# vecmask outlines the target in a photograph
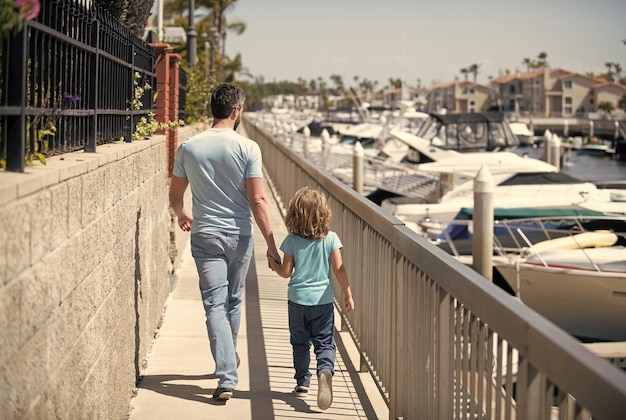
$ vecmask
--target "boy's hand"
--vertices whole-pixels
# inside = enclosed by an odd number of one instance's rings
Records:
[[[352,298],[352,296],[345,296],[344,301],[346,309],[346,312],[349,313],[353,311],[354,309],[354,302]]]

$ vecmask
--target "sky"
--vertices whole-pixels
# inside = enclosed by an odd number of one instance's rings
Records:
[[[309,80],[320,77],[329,83],[332,74],[339,74],[348,86],[354,83],[354,77],[379,81],[379,87],[387,86],[390,78],[401,78],[411,85],[429,86],[436,82],[452,82],[456,76],[463,80],[460,69],[479,63],[478,83],[488,84],[489,76],[496,78],[505,69],[524,71],[523,58],[536,58],[540,52],[546,52],[550,66],[584,74],[591,71],[597,74],[606,72],[605,62],[617,62],[626,70],[626,0],[439,0],[435,1],[405,0],[238,0],[226,16],[229,22],[242,21],[248,26],[242,35],[228,34],[226,41],[226,54],[233,57],[240,52],[244,67],[255,77],[263,76],[265,82]]]

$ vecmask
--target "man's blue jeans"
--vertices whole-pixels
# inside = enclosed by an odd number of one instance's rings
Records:
[[[206,323],[212,355],[215,361],[216,369],[215,373],[219,380],[218,387],[229,388],[235,388],[238,382],[236,354],[237,337],[240,324],[242,297],[253,248],[253,241],[251,236],[243,236],[218,233],[194,233],[191,237],[191,251],[196,264],[199,276],[199,285],[206,316]]]
[[[336,348],[334,338],[334,308],[333,303],[310,306],[300,305],[288,300],[288,315],[290,335],[290,340],[292,347],[295,372],[294,378],[299,386],[310,386],[311,374],[309,370],[310,360],[310,346],[313,345],[317,363],[317,376],[325,369],[334,375],[334,366],[336,358]]]

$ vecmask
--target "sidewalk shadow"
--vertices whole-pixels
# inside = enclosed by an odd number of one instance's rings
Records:
[[[196,385],[189,384],[193,381],[199,381],[216,378],[215,374],[196,375],[164,374],[166,375],[147,375],[142,379],[141,388],[176,398],[213,405],[226,405],[228,401],[221,401],[213,399],[212,395],[215,390],[212,386],[206,388]],[[268,386],[264,391],[241,391],[235,390],[233,398],[242,399],[249,399],[252,403],[252,419],[267,419],[274,418],[273,408],[270,403],[274,400],[281,400],[288,404],[298,413],[320,413],[313,410],[304,400],[296,397],[291,393],[271,391]],[[261,412],[254,406],[264,401],[270,401],[269,411]],[[185,383],[172,383],[172,382],[180,381]]]

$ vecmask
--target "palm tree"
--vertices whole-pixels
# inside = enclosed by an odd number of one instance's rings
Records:
[[[613,68],[614,66],[615,76],[615,82],[619,84],[620,82],[621,84],[621,73],[623,69],[621,65],[618,63],[614,63]]]
[[[549,64],[547,60],[547,53],[545,52],[540,52],[537,57],[539,59],[538,60],[535,65],[537,69],[538,68],[542,68],[549,67]]]
[[[230,83],[234,82],[237,74],[240,74],[248,77],[252,77],[252,75],[247,68],[242,65],[241,53],[240,55],[239,53],[232,59],[225,57],[225,62],[223,67],[224,75],[224,82]]]
[[[311,94],[312,95],[317,93],[317,84],[315,79],[311,79],[309,82],[309,94]]]
[[[461,68],[460,71],[464,76],[465,83],[467,80],[469,72],[470,72],[468,68]]]
[[[524,59],[523,57],[522,64],[524,64],[526,66],[527,72],[530,72],[531,69],[534,68],[534,63],[532,59],[530,58],[525,57]]]
[[[605,62],[605,66],[607,67],[607,71],[606,75],[607,77],[610,81],[614,81],[614,76],[613,67],[615,63],[611,62]]]
[[[332,74],[330,77],[331,81],[335,84],[336,90],[336,94],[339,95],[343,94],[345,90],[344,88],[344,84],[341,76],[337,74]]]
[[[468,72],[473,74],[473,80],[475,84],[477,80],[477,73],[478,75],[480,65],[478,64],[472,64],[468,69],[467,68]]]
[[[210,27],[215,29],[213,32],[217,35],[217,39],[213,38],[212,42],[217,46],[215,64],[216,74],[219,78],[222,72],[222,58],[225,57],[226,36],[228,31],[240,34],[244,32],[246,28],[245,22],[238,22],[228,23],[225,17],[225,13],[234,7],[237,0],[195,0],[195,7],[204,6],[211,9],[211,14],[207,17],[210,22]],[[166,11],[173,12],[180,14],[188,8],[188,0],[169,0],[164,7]],[[114,0],[105,0],[109,2]],[[149,0],[140,0],[144,2]]]

